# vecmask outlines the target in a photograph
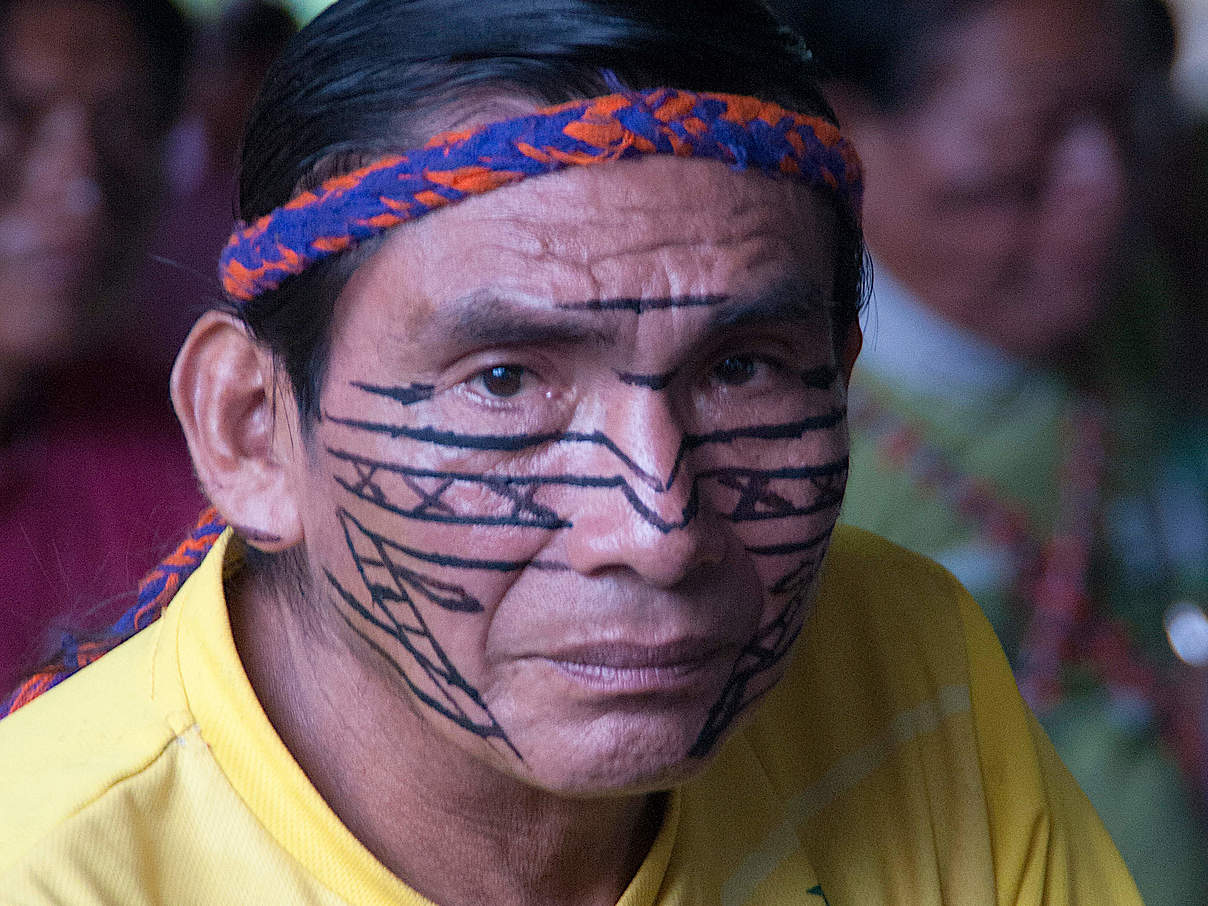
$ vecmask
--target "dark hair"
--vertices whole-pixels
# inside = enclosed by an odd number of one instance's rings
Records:
[[[757,0],[668,0],[656,3],[613,0],[494,0],[489,4],[459,0],[339,0],[293,38],[268,73],[245,134],[239,188],[240,217],[249,222],[286,202],[298,191],[389,151],[403,150],[428,138],[440,113],[492,97],[518,96],[549,104],[607,93],[605,69],[633,88],[664,86],[754,95],[806,113],[835,120],[798,40]],[[304,422],[316,414],[334,302],[353,269],[376,244],[371,242],[316,266],[244,306],[240,314],[256,338],[271,349],[290,378]],[[859,227],[850,217],[841,218],[836,267],[836,322],[845,329],[857,316],[863,297],[863,243]]]
[[[818,62],[823,78],[853,87],[883,110],[900,109],[913,94],[924,74],[922,66],[927,55],[919,52],[923,42],[958,19],[990,4],[994,0],[768,0],[769,5],[786,24],[799,30]]]

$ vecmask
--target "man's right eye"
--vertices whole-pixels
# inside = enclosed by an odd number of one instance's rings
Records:
[[[517,395],[524,388],[525,378],[528,372],[523,366],[510,364],[492,366],[478,373],[474,380],[489,396],[500,398],[508,398]]]

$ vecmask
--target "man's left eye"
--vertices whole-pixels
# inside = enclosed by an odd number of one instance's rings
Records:
[[[493,366],[484,370],[477,376],[484,390],[491,396],[502,398],[512,397],[519,393],[524,387],[525,377],[528,372],[523,366],[511,364]]]
[[[714,378],[724,385],[731,386],[739,386],[747,383],[755,377],[761,364],[752,356],[729,356],[714,366],[712,373]]]

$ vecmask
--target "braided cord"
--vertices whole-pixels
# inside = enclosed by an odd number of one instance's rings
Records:
[[[136,603],[109,628],[99,636],[82,641],[69,634],[64,634],[60,649],[54,659],[22,682],[0,706],[0,719],[11,714],[116,647],[156,620],[181,585],[200,564],[227,525],[211,506],[202,512],[195,526],[186,539],[140,582]]]
[[[641,92],[622,93],[545,108],[533,114],[434,137],[421,149],[382,158],[366,166],[329,180],[232,234],[220,259],[220,275],[226,293],[246,303],[320,260],[430,211],[526,178],[575,166],[600,164],[650,153],[721,160],[737,170],[754,169],[795,178],[836,197],[858,220],[862,189],[860,164],[853,148],[830,122],[751,97],[660,88]]]

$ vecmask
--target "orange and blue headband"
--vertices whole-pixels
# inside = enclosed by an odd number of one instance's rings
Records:
[[[592,165],[651,153],[721,160],[737,170],[754,169],[798,179],[831,195],[859,221],[862,188],[861,167],[855,151],[833,124],[819,117],[807,116],[752,97],[659,88],[640,92],[625,92],[548,107],[533,114],[434,137],[421,149],[386,157],[325,182],[252,223],[238,225],[220,258],[220,275],[225,291],[236,300],[248,302],[317,262],[395,226],[439,208],[499,187],[574,165]]]

